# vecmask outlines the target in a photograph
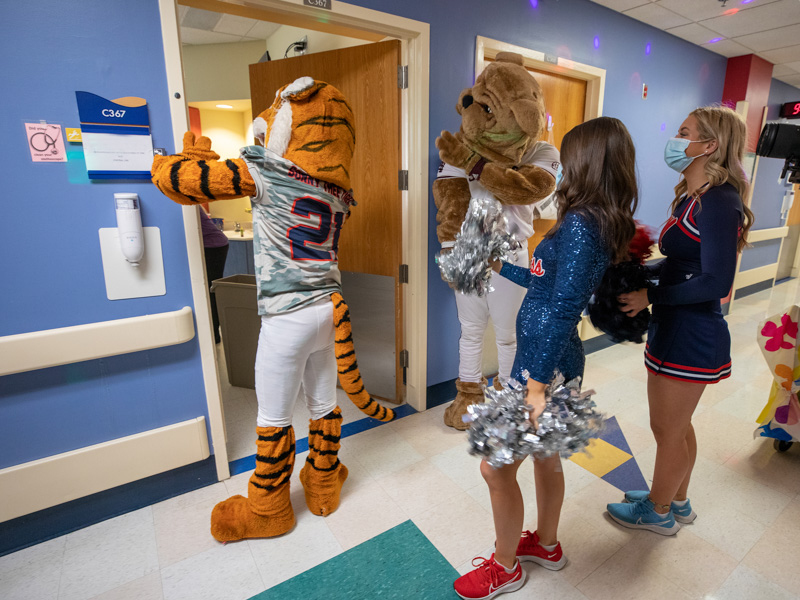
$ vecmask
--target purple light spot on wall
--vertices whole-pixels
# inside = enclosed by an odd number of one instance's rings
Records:
[[[666,130],[666,122],[662,123],[660,128],[662,132]]]
[[[715,37],[717,38],[710,39],[708,43],[712,44],[720,41],[724,38],[720,37]]]
[[[651,53],[651,44],[649,43],[647,43],[645,49],[645,54],[648,55]]]
[[[594,48],[599,50],[600,42],[599,36],[595,36],[594,39]]]
[[[538,7],[538,0],[530,0],[530,4],[532,8],[537,9]]]

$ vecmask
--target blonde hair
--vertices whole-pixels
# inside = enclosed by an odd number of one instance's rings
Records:
[[[754,216],[747,204],[750,184],[743,166],[745,146],[747,139],[747,131],[744,119],[729,107],[714,105],[697,108],[689,114],[697,119],[699,140],[716,140],[717,148],[709,155],[704,167],[705,174],[711,187],[729,183],[736,189],[742,200],[744,217],[737,250],[741,251],[747,244],[747,234],[754,221]],[[686,181],[683,177],[675,188],[675,196],[670,209],[672,213],[688,190]]]

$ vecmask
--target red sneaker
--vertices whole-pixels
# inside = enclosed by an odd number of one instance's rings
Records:
[[[559,541],[556,546],[551,552],[547,550],[540,544],[540,540],[537,532],[523,531],[517,550],[517,557],[519,561],[527,561],[536,563],[550,570],[559,570],[565,566],[567,561],[566,556],[565,558]]]
[[[499,594],[518,590],[524,583],[526,579],[526,574],[518,560],[515,570],[511,573],[507,573],[504,567],[495,561],[493,553],[489,560],[479,557],[473,560],[473,564],[477,568],[458,578],[454,583],[454,589],[460,597],[469,600],[487,600]],[[480,561],[477,565],[475,561]]]

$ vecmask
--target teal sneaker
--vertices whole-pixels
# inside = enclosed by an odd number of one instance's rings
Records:
[[[687,524],[692,522],[697,518],[697,514],[693,510],[688,498],[682,505],[673,501],[671,504],[671,510],[674,516],[675,520],[683,524]],[[637,490],[625,492],[624,502],[635,502],[640,501],[649,497],[649,492],[644,490]]]
[[[648,498],[637,502],[625,503],[611,503],[607,505],[607,511],[614,520],[625,527],[637,529],[645,529],[663,535],[674,535],[680,528],[671,511],[664,515],[657,513],[654,509],[654,505]]]

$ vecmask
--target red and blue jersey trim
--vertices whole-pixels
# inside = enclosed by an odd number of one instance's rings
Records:
[[[662,241],[665,235],[670,228],[676,225],[687,236],[694,241],[701,242],[700,233],[694,217],[694,209],[697,204],[697,199],[693,198],[683,210],[678,218],[674,215],[669,218],[662,231],[659,238],[659,247],[663,253],[662,245]]]

